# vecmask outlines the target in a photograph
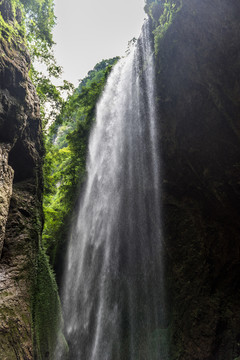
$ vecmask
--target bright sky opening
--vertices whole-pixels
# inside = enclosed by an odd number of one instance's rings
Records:
[[[55,0],[55,13],[57,17],[57,24],[54,31],[54,40],[57,44],[55,47],[55,54],[58,64],[62,66],[64,71],[63,78],[71,82],[77,86],[80,79],[84,78],[87,74],[99,61],[117,56],[123,56],[127,48],[128,42],[134,37],[138,37],[145,17],[144,8],[145,0]]]

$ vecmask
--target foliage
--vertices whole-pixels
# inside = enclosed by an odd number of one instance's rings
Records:
[[[25,38],[25,28],[24,24],[20,15],[21,13],[21,5],[12,0],[8,5],[8,11],[4,12],[2,10],[5,6],[6,8],[6,3],[3,4],[3,1],[0,1],[0,40],[4,40],[8,42],[10,44],[15,43],[13,44],[18,45],[22,43],[24,38]]]
[[[37,276],[33,293],[34,293],[33,304],[33,311],[34,341],[35,358],[42,360],[47,358],[53,360],[56,344],[58,341],[61,345],[65,350],[66,355],[67,353],[67,346],[61,331],[61,324],[62,322],[60,302],[54,274],[53,273],[49,266],[49,261],[44,250],[40,247],[37,263]]]
[[[53,0],[2,0],[0,3],[0,39],[14,45],[18,51],[25,51],[22,45],[27,46],[31,60],[31,68],[29,74],[35,86],[40,99],[42,120],[44,125],[49,124],[49,118],[52,122],[56,117],[64,102],[61,94],[66,91],[70,93],[73,89],[72,85],[65,80],[61,86],[55,86],[52,79],[61,77],[62,71],[61,67],[57,65],[52,48],[53,44],[52,31],[55,24],[54,5]],[[41,67],[42,71],[39,70]]]
[[[64,81],[62,86],[55,86],[53,83],[52,78],[59,78],[62,74],[62,68],[57,65],[52,49],[53,43],[52,30],[55,24],[54,5],[53,0],[19,0],[23,4],[26,13],[25,20],[27,32],[27,41],[32,63],[30,72],[30,76],[36,88],[41,104],[41,114],[44,127],[48,125],[50,121],[54,121],[64,102],[62,96],[62,92],[65,91],[71,92],[73,88],[71,83]],[[44,71],[36,70],[41,64]]]
[[[155,53],[158,54],[160,47],[161,40],[164,35],[169,27],[172,23],[175,15],[181,10],[182,6],[182,0],[165,0],[165,2],[159,0],[148,0],[145,6],[145,10],[151,18],[153,22],[155,28],[153,32],[154,35]]]
[[[11,0],[7,3],[6,1],[2,0],[0,3],[0,5],[7,9],[6,14],[3,16],[1,13],[1,31],[2,29],[2,24],[17,35],[16,30],[21,30],[20,35],[23,39],[26,35],[28,44],[32,42],[33,40],[39,44],[39,48],[44,44],[50,47],[53,45],[52,30],[55,24],[54,7],[53,0]]]
[[[88,87],[90,86],[92,82],[96,82],[101,81],[101,80],[105,75],[106,68],[109,66],[111,66],[120,58],[116,57],[111,59],[105,60],[103,60],[95,65],[94,69],[89,71],[86,77],[82,80],[81,80],[77,90],[79,92],[81,91],[83,87]]]
[[[31,60],[44,63],[48,74],[44,75],[31,66],[30,75],[36,87],[42,106],[42,116],[47,112],[43,109],[51,103],[56,110],[63,105],[61,90],[71,88],[66,81],[63,86],[59,88],[53,85],[50,79],[51,75],[57,77],[61,74],[61,68],[57,66],[52,51],[53,40],[52,39],[52,30],[55,22],[55,18],[53,10],[53,0],[0,0],[0,39],[1,43],[7,42],[10,47],[17,53],[22,51],[26,52],[26,45],[30,53]],[[60,330],[61,321],[61,310],[55,277],[50,267],[49,260],[41,243],[39,243],[37,266],[35,270],[35,279],[32,291],[32,321],[35,358],[40,359],[53,359],[56,340],[65,348],[64,338]]]
[[[47,44],[51,47],[53,45],[52,30],[55,24],[54,5],[53,0],[19,0],[22,4],[25,10],[26,15],[25,20],[27,28],[27,34],[29,40],[34,39],[43,43]]]
[[[60,251],[64,245],[70,223],[70,218],[78,190],[84,182],[86,175],[86,168],[87,148],[90,131],[95,119],[96,104],[101,94],[112,67],[118,59],[118,58],[108,60],[104,60],[96,65],[94,69],[88,73],[87,77],[81,81],[78,87],[65,103],[60,114],[54,124],[51,126],[47,143],[47,154],[45,160],[44,170],[45,182],[44,205],[45,222],[43,234],[44,245],[57,272],[59,273],[56,261],[62,255],[63,251]]]

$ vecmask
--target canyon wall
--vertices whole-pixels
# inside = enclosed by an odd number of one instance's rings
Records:
[[[240,3],[234,0],[181,0],[183,1],[148,2],[146,9],[152,18],[156,57],[156,75],[159,128],[162,157],[163,222],[165,238],[166,283],[168,287],[169,321],[165,329],[170,345],[170,359],[187,360],[232,360],[240,357],[240,241],[240,118],[240,21]]]
[[[21,359],[33,359],[32,308],[32,292],[36,278],[37,254],[42,226],[41,198],[42,194],[42,174],[41,170],[43,150],[39,105],[39,101],[28,74],[30,67],[30,58],[25,46],[21,29],[21,13],[16,8],[14,12],[10,1],[1,1],[0,6],[1,19],[0,38],[0,257],[0,358],[4,360]]]

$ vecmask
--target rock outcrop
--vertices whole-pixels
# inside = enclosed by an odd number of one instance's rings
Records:
[[[18,11],[13,12],[10,1],[0,1],[0,11],[2,16],[0,36],[0,167],[0,300],[0,356],[1,360],[28,359],[33,359],[32,330],[32,292],[35,276],[39,237],[42,226],[41,203],[42,186],[41,159],[43,150],[41,134],[41,127],[38,96],[29,78],[30,59],[22,38],[20,29],[21,15]]]
[[[233,360],[240,356],[240,181],[240,42],[240,2],[235,0],[182,0],[182,9],[177,12],[174,3],[179,7],[181,1],[157,2],[146,7],[152,16],[155,34],[157,77],[157,91],[162,157],[163,191],[163,220],[166,249],[166,269],[169,303],[169,323],[165,326],[171,341],[169,358],[181,360]]]

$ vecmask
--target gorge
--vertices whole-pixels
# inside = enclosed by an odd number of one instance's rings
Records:
[[[125,59],[106,61],[98,66],[75,92],[55,126],[66,130],[60,149],[46,147],[45,166],[53,157],[50,174],[45,175],[45,226],[43,243],[41,237],[43,223],[42,206],[42,166],[44,154],[38,97],[29,77],[30,57],[23,38],[21,10],[13,4],[20,3],[30,7],[31,1],[1,0],[0,49],[0,244],[1,248],[0,273],[0,358],[5,360],[24,359],[149,360],[240,360],[240,253],[239,249],[240,197],[240,45],[240,3],[236,0],[147,0],[145,10],[149,17],[142,34]],[[68,347],[60,330],[62,322],[56,282],[51,266],[55,271],[60,293],[65,324],[63,330]],[[71,202],[66,208],[71,220],[61,212],[71,194]],[[47,196],[55,202],[53,207],[46,200]],[[59,178],[67,180],[58,188]],[[67,192],[65,197],[55,191]],[[80,190],[75,180],[79,176]]]

